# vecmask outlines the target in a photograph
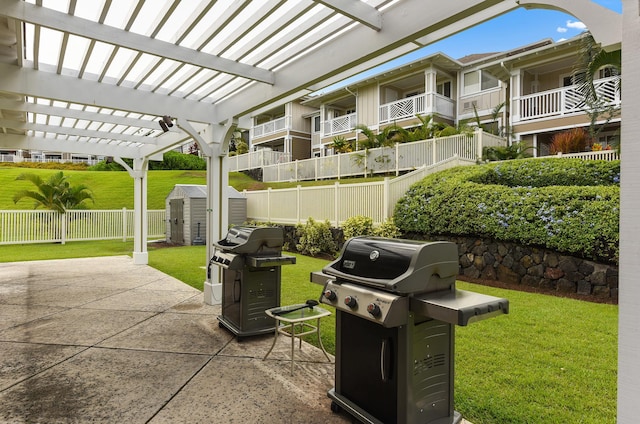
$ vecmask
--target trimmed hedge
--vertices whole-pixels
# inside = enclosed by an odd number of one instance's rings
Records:
[[[587,259],[617,264],[619,251],[619,198],[620,161],[590,161],[551,158],[547,159],[527,159],[450,169],[429,176],[413,186],[396,205],[394,217],[396,225],[404,232],[438,235],[478,236],[528,245],[540,246]]]

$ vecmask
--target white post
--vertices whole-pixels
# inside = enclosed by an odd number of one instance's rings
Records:
[[[66,213],[62,213],[58,215],[60,215],[61,223],[61,243],[63,246],[66,242],[66,235],[67,227],[66,223],[67,221],[67,217]]]
[[[133,256],[134,264],[148,265],[147,236],[147,179],[148,159],[144,158],[138,158],[133,161],[134,169],[134,246]]]
[[[621,158],[620,253],[619,288],[618,357],[617,424],[637,423],[640,413],[640,338],[640,307],[640,287],[637,283],[640,268],[640,207],[640,145],[634,142],[640,132],[640,54],[640,5],[638,0],[623,0],[622,51],[622,67],[624,74],[623,94],[621,136],[624,152]]]
[[[300,224],[301,223],[300,218],[300,212],[301,206],[300,208],[301,202],[301,185],[297,185],[296,190],[296,224]]]
[[[433,137],[431,141],[432,143],[432,160],[431,165],[435,164],[437,160],[437,155],[436,148],[437,150],[437,145],[436,141],[437,141],[436,137]]]
[[[334,193],[334,216],[335,228],[339,228],[339,186],[340,186],[339,182],[335,182],[334,187],[335,188]]]
[[[122,241],[126,243],[128,233],[127,228],[127,211],[126,207],[123,207],[122,212]]]
[[[395,176],[399,176],[399,143],[396,143],[395,146]]]
[[[477,142],[477,155],[476,159],[480,158],[482,157],[483,141],[483,131],[480,127],[476,130]]]
[[[385,177],[383,187],[383,222],[387,220],[391,216],[393,212],[391,210],[394,205],[391,205],[389,201],[390,195],[390,181],[389,177]]]

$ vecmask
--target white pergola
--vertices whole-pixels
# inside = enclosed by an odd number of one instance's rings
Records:
[[[162,153],[188,141],[196,141],[207,159],[207,240],[220,240],[227,228],[227,205],[225,194],[228,183],[226,162],[229,139],[236,127],[249,128],[251,117],[270,107],[302,96],[519,7],[559,9],[583,21],[603,48],[618,49],[623,39],[624,94],[620,299],[619,423],[632,423],[640,416],[640,366],[633,361],[640,356],[640,285],[633,280],[640,271],[638,250],[640,207],[634,182],[640,182],[640,152],[633,146],[634,134],[640,134],[640,95],[638,85],[640,38],[639,1],[625,0],[623,17],[588,0],[490,0],[448,1],[426,0],[85,0],[0,0],[0,148],[52,151],[109,156],[122,164],[122,158],[133,159],[133,167],[127,167],[134,183],[135,229],[133,261],[147,264],[146,195],[148,161],[162,159]],[[220,299],[219,274],[205,282],[205,301],[216,304]],[[172,126],[164,131],[158,121],[164,117]],[[208,245],[207,258],[213,253]]]

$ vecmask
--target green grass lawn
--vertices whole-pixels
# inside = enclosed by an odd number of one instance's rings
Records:
[[[458,282],[458,288],[508,298],[510,302],[510,314],[471,324],[467,327],[456,327],[456,353],[455,400],[456,410],[475,424],[541,424],[572,423],[614,424],[616,415],[617,339],[618,306],[508,290]],[[132,243],[110,242],[76,242],[63,245],[56,244],[9,246],[0,246],[0,262],[123,254],[131,254]],[[155,248],[151,244],[149,250],[149,264],[201,290],[205,276],[205,246]],[[309,281],[309,273],[321,269],[328,261],[297,255],[297,264],[282,266],[281,304],[301,303],[308,299],[318,299],[323,289]],[[335,315],[323,320],[322,335],[325,346],[330,352],[335,352]]]
[[[95,203],[88,202],[87,206],[91,209],[100,210],[120,209],[124,207],[133,209],[133,179],[125,172],[63,170],[64,174],[69,177],[70,185],[84,184],[91,189],[95,198]],[[176,184],[206,184],[206,171],[181,171],[169,170],[167,171],[149,171],[147,184],[148,209],[165,209],[165,201],[167,196]],[[35,187],[29,181],[15,181],[16,177],[23,173],[33,173],[45,178],[60,170],[52,169],[22,168],[15,167],[0,167],[0,184],[2,195],[0,199],[0,210],[8,210],[33,209],[33,202],[27,199],[22,200],[15,205],[13,201],[13,194],[19,190],[26,189],[31,190]],[[271,188],[287,188],[299,185],[307,186],[333,184],[333,181],[315,181],[299,182],[265,183],[256,181],[244,174],[235,172],[229,174],[229,184],[238,190],[257,190]],[[382,180],[382,177],[366,178],[342,179],[340,183],[352,183]]]

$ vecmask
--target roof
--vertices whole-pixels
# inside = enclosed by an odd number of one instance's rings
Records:
[[[169,197],[178,191],[182,192],[186,197],[191,198],[207,198],[207,185],[180,184],[176,184],[172,190],[167,197]],[[234,198],[245,199],[245,196],[244,196],[232,186],[228,186],[227,195],[228,198]]]
[[[230,135],[237,126],[249,128],[251,116],[368,70],[490,18],[519,7],[517,2],[492,1],[444,2],[433,0],[367,0],[346,2],[335,0],[91,0],[0,0],[0,148],[46,150],[130,158],[159,159],[162,153],[179,144],[195,140],[208,156],[225,156]]]

